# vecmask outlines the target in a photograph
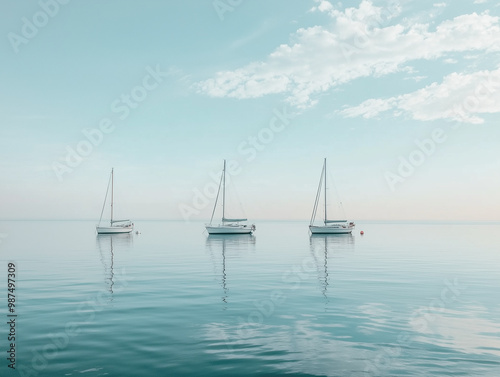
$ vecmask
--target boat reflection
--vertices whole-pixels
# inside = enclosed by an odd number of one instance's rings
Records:
[[[354,247],[354,243],[355,239],[352,234],[310,234],[310,249],[311,255],[316,264],[316,266],[318,273],[318,279],[320,283],[322,295],[327,299],[328,299],[327,293],[329,284],[328,261],[329,257],[329,252],[332,253],[338,251],[352,250]]]
[[[251,234],[210,234],[206,239],[206,251],[210,254],[214,267],[214,276],[221,276],[220,283],[223,290],[222,300],[224,304],[228,304],[228,293],[229,289],[227,284],[226,263],[226,255],[230,258],[241,256],[241,254],[254,251],[256,237]],[[220,252],[221,257],[218,256]]]
[[[114,249],[116,248],[120,250],[129,248],[132,244],[133,240],[133,236],[129,233],[123,234],[96,234],[96,245],[99,250],[101,262],[104,268],[104,277],[106,286],[108,291],[113,295],[113,290],[115,274],[114,269]]]

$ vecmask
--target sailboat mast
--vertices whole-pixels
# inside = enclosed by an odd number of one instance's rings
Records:
[[[114,170],[112,167],[111,178],[111,189],[112,187],[111,196],[111,217],[110,224],[112,227],[113,223],[113,195],[114,189],[113,191],[114,177]]]
[[[325,213],[324,221],[326,226],[327,216],[327,200],[326,189],[327,185],[326,183],[327,179],[326,174],[326,157],[324,160],[324,215]]]
[[[226,160],[224,160],[223,173],[223,197],[222,214],[222,221],[224,221],[225,215],[225,183],[226,165]]]

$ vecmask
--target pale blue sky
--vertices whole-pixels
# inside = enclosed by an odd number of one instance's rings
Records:
[[[346,3],[307,0],[302,2],[241,0],[195,1],[69,1],[43,0],[39,2],[0,2],[0,27],[0,217],[4,219],[98,219],[110,169],[116,168],[116,210],[119,216],[141,219],[208,219],[214,201],[210,195],[197,198],[195,193],[210,189],[213,176],[220,174],[223,158],[237,161],[240,167],[233,180],[248,219],[309,219],[324,157],[328,157],[330,172],[350,220],[500,220],[500,8],[494,1],[354,1]],[[113,129],[90,145],[84,133],[109,120]],[[67,149],[77,150],[82,141],[92,148],[75,165],[67,167]],[[424,155],[415,142],[436,137]],[[401,158],[413,160],[413,166],[402,168]],[[275,114],[286,112],[285,123]]]

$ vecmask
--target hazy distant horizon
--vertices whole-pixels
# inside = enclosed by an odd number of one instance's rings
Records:
[[[391,220],[369,219],[349,219],[346,220],[351,220],[358,224],[362,223],[365,224],[417,224],[430,225],[434,223],[437,224],[451,224],[461,225],[476,224],[495,225],[500,224],[500,221],[474,220],[406,220],[402,219],[402,220],[395,219]],[[137,225],[141,222],[155,221],[162,222],[175,222],[196,223],[203,224],[208,223],[210,219],[184,220],[180,218],[176,219],[167,219],[140,218],[136,219],[129,219]],[[91,219],[44,219],[40,218],[26,219],[14,219],[0,218],[0,222],[19,221],[74,221],[93,222],[97,224],[99,220]],[[299,222],[309,224],[310,219],[257,219],[248,219],[248,222],[253,223],[264,222]],[[213,222],[216,223],[221,222],[218,220]],[[321,220],[316,222],[321,223]],[[104,224],[106,221],[102,220]]]

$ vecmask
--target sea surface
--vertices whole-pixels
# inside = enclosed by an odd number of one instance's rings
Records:
[[[309,236],[306,222],[258,221],[255,235],[207,236],[202,222],[135,221],[139,234],[96,236],[93,221],[0,221],[0,349],[0,376],[351,376],[500,376],[500,224],[462,223],[393,223],[359,222],[352,235]],[[15,317],[9,316],[7,276],[9,262],[15,266]],[[11,327],[7,322],[15,318],[15,370],[8,367]]]

